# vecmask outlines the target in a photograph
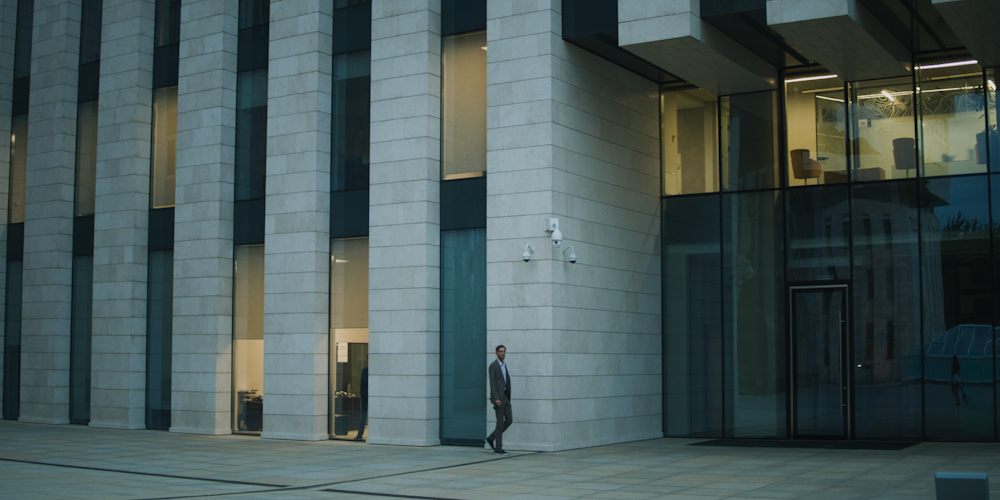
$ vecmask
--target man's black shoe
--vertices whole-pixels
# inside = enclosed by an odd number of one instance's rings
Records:
[[[485,441],[489,446],[489,447],[495,451],[496,451],[496,449],[494,445],[494,441],[492,437],[487,437],[485,440]]]
[[[495,449],[494,453],[496,454],[494,455],[505,455],[503,456],[509,455],[509,453],[502,449]]]

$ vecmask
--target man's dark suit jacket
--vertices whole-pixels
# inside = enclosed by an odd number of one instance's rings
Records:
[[[490,401],[492,403],[499,399],[505,404],[509,404],[510,400],[510,375],[508,366],[506,379],[504,378],[502,369],[498,360],[494,360],[490,365],[488,371],[491,392]]]

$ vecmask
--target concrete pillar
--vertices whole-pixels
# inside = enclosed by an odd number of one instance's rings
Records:
[[[104,0],[103,11],[98,130],[94,265],[91,427],[137,429],[145,427],[146,310],[151,136],[154,11],[154,0]]]
[[[182,4],[178,107],[177,180],[174,245],[173,361],[171,431],[204,434],[227,434],[231,432],[231,407],[234,167],[238,0],[191,0]]]
[[[21,422],[67,423],[69,419],[69,380],[72,282],[72,256],[75,167],[75,149],[81,0],[35,0],[26,181],[22,332]]]
[[[264,381],[263,438],[315,440],[328,438],[329,295],[330,245],[329,236],[332,61],[332,2],[311,0],[278,0],[271,3],[268,82],[267,162],[265,216]]]
[[[441,70],[440,0],[372,1],[370,233],[370,292],[369,443],[426,446],[439,444],[440,282],[440,229],[439,218]]]
[[[512,383],[514,424],[505,436],[504,447],[514,450],[559,450],[661,436],[659,217],[659,134],[657,85],[562,40],[560,0],[548,0],[524,3],[490,0],[488,14],[488,113],[487,254],[488,360],[495,345],[505,344]],[[559,217],[564,249],[571,244],[579,259],[574,265],[553,245],[543,223],[550,217]],[[528,242],[536,249],[530,263],[519,258]],[[484,403],[484,420],[494,412]]]
[[[0,0],[0,283],[6,283],[6,261],[8,206],[10,145],[11,130],[13,70],[16,27],[17,0]],[[6,287],[0,285],[0,416],[3,411],[3,394],[5,339],[4,321],[6,317],[5,307]]]

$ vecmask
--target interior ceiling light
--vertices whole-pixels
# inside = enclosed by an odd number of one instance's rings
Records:
[[[839,99],[825,96],[817,95],[816,98],[821,99],[838,102],[842,102],[840,103],[846,102],[842,99]]]
[[[932,69],[962,66],[978,64],[978,60],[966,60],[964,61],[960,61],[944,63],[933,64],[927,65],[918,65],[917,68],[922,70],[927,69]]]
[[[882,90],[881,93],[883,95],[889,99],[891,101],[895,101],[895,99],[890,93],[885,90]]]
[[[990,90],[995,91],[997,90],[997,87],[993,80],[988,80],[988,85],[990,89]]]
[[[805,77],[793,79],[786,79],[785,82],[787,83],[791,83],[807,81],[822,80],[836,78],[839,76],[831,73],[830,75],[824,75]]]

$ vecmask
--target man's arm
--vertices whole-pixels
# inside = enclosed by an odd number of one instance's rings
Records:
[[[495,404],[499,402],[498,406],[502,404],[500,396],[499,384],[502,377],[502,373],[498,364],[495,362],[489,365],[488,373],[491,392],[490,400]]]

